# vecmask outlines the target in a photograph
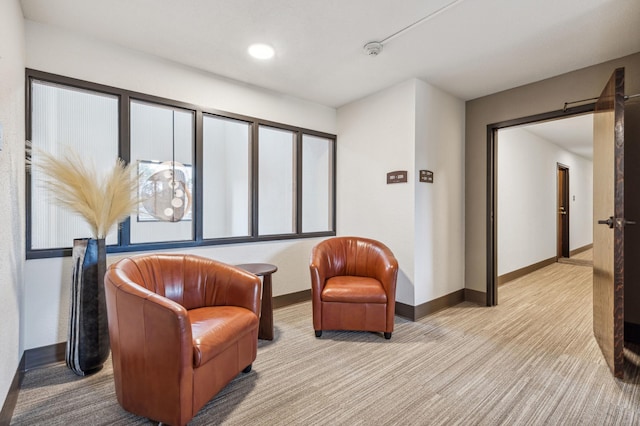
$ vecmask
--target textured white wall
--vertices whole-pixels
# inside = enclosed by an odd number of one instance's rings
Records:
[[[592,165],[591,161],[571,153],[521,128],[500,129],[498,136],[498,208],[497,213],[498,243],[498,276],[556,256],[557,208],[557,163],[562,163],[570,168],[570,251],[592,243]]]
[[[0,152],[0,247],[0,323],[2,324],[0,334],[0,403],[4,401],[19,364],[24,345],[22,340],[24,284],[23,276],[25,235],[24,228],[24,145],[25,138],[24,117],[24,75],[25,57],[24,28],[21,8],[18,0],[5,0],[0,3],[0,124],[2,128],[3,140]]]
[[[30,68],[204,106],[330,133],[336,133],[336,110],[331,108],[224,79],[178,64],[86,38],[26,20],[26,66]],[[69,258],[27,260],[25,267],[25,350],[66,341],[71,265]],[[266,262],[276,264],[280,270],[273,276],[273,294],[276,296],[309,289],[308,257],[312,247],[320,239],[305,239],[289,241],[230,245],[198,249],[181,250],[215,258],[229,263]],[[24,108],[19,108],[17,113],[22,123]],[[20,94],[24,93],[24,83],[20,80]],[[109,256],[109,263],[119,257]]]

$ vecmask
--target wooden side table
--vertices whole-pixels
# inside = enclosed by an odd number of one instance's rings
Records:
[[[240,264],[236,266],[262,278],[261,314],[260,318],[258,338],[265,340],[273,340],[274,336],[273,314],[272,303],[272,284],[271,275],[277,271],[277,267],[275,265],[263,263],[250,263],[246,264]]]

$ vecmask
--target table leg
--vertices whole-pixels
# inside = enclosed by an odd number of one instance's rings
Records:
[[[263,287],[261,305],[261,314],[259,328],[258,338],[265,340],[273,340],[274,336],[273,323],[272,294],[272,289],[271,274],[265,274],[263,277]]]

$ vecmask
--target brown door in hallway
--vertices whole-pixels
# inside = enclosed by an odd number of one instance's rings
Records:
[[[558,208],[557,215],[557,256],[558,258],[562,257],[569,258],[570,254],[569,235],[569,169],[568,167],[558,163],[557,168],[557,204]]]
[[[624,229],[626,224],[624,206],[624,67],[615,70],[596,103],[594,116],[593,193],[594,228],[593,237],[593,324],[594,334],[606,361],[615,377],[623,378],[624,354]]]

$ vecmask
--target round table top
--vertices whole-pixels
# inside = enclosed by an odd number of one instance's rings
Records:
[[[236,265],[236,266],[249,272],[255,275],[260,276],[271,274],[277,271],[277,266],[272,264],[264,263],[248,263],[244,264],[240,264]]]

